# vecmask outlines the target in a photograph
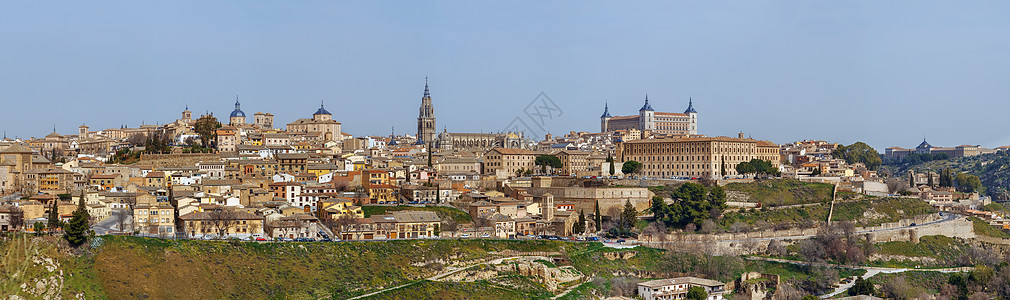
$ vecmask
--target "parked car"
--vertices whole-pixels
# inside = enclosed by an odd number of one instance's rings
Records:
[[[598,237],[590,237],[586,239],[589,241],[598,241],[601,239]]]
[[[265,238],[260,236],[261,237],[256,237],[255,240],[258,241],[269,241]]]
[[[458,237],[465,238],[471,237],[470,236],[470,234],[466,233],[462,234]]]
[[[284,237],[280,238],[280,241],[285,242],[291,242],[294,240],[292,239],[287,237]]]
[[[332,241],[328,238],[324,238],[319,241],[321,242],[330,242]]]
[[[219,238],[215,235],[205,235],[201,238],[204,240],[214,240]]]
[[[918,224],[916,223],[911,223],[910,226],[915,226]]]
[[[619,239],[618,238],[617,243],[624,243],[625,241],[625,239]]]
[[[488,238],[491,236],[488,234],[482,234],[481,237],[484,238]]]

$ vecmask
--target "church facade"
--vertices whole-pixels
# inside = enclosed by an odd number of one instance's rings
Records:
[[[611,116],[609,112],[609,105],[605,105],[605,110],[601,118],[601,131],[603,133],[621,130],[629,130],[634,129],[640,131],[651,131],[652,134],[678,136],[687,135],[698,135],[698,113],[693,107],[693,99],[689,99],[689,107],[682,113],[657,112],[652,108],[649,102],[648,96],[646,96],[644,105],[639,111],[639,115],[625,116]]]

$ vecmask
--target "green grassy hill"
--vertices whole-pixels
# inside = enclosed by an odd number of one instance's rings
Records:
[[[794,179],[774,179],[770,180],[763,180],[747,183],[732,183],[728,184],[724,187],[727,192],[737,192],[745,194],[750,198],[749,202],[758,202],[770,207],[788,205],[830,202],[833,188],[832,184],[818,183],[807,183]]]

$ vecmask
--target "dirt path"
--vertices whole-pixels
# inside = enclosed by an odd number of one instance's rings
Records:
[[[924,268],[920,269],[912,268],[895,268],[881,267],[859,266],[842,265],[823,263],[813,263],[801,261],[773,258],[751,256],[745,258],[749,260],[759,260],[766,261],[799,265],[808,265],[824,267],[858,269],[866,270],[866,274],[863,275],[864,280],[881,273],[898,273],[910,271],[935,272],[947,273],[962,272],[968,272],[974,269],[974,267],[938,268]],[[833,292],[820,296],[820,298],[830,298],[841,293],[846,291],[854,285],[856,281],[852,280],[850,282],[839,286]]]
[[[443,278],[462,271],[481,265],[490,264],[492,265],[499,264],[506,260],[526,258],[550,260],[551,259],[543,256],[534,256],[518,256],[506,257],[482,261],[463,267],[446,267],[447,270],[433,276],[411,282],[397,286],[384,289],[370,293],[350,298],[348,300],[364,298],[383,293],[389,291],[413,285],[425,281],[439,281]]]

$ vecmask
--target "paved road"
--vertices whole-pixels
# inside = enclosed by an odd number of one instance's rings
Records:
[[[123,231],[119,226],[119,215],[114,212],[109,217],[103,220],[92,226],[92,229],[95,230],[96,235],[102,235],[106,234],[111,231]],[[132,216],[129,214],[124,214],[126,220],[125,220],[124,224],[128,229],[132,221]]]

